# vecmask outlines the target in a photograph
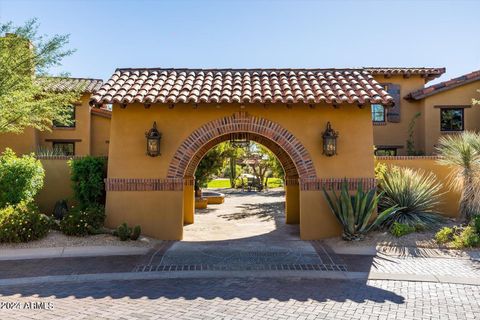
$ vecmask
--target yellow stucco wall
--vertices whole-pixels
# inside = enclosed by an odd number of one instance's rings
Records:
[[[109,145],[110,133],[110,123],[111,119],[91,113],[91,118],[91,155],[96,156],[108,156]]]
[[[177,240],[182,238],[183,232],[183,191],[164,191],[160,192],[154,191],[121,191],[117,192],[107,192],[107,216],[105,224],[113,228],[118,226],[124,222],[131,226],[140,225],[144,234],[156,236],[160,235],[162,240]]]
[[[26,128],[22,133],[16,134],[15,133],[3,134],[0,135],[0,153],[4,151],[8,147],[14,151],[18,154],[28,154],[32,152],[35,152],[37,143],[37,133],[35,129],[31,128]]]
[[[173,156],[180,144],[196,129],[210,121],[229,116],[239,111],[245,111],[250,115],[264,118],[279,124],[292,133],[308,150],[319,178],[370,178],[374,176],[374,159],[372,150],[373,140],[370,106],[361,109],[351,105],[343,105],[336,109],[329,105],[317,105],[314,109],[302,104],[294,105],[290,109],[284,105],[274,104],[266,108],[262,105],[246,105],[246,109],[241,109],[239,105],[230,104],[220,105],[199,105],[197,109],[187,104],[177,104],[172,110],[165,105],[155,104],[146,110],[142,104],[132,104],[123,109],[114,104],[111,129],[108,178],[166,178],[168,167]],[[107,226],[114,227],[125,221],[135,224],[141,224],[143,232],[164,239],[181,239],[183,220],[183,192],[166,191],[108,191],[107,196]],[[336,220],[328,208],[322,193],[318,191],[300,191],[300,211],[301,237],[305,239],[318,239],[340,233],[340,229]],[[328,120],[339,133],[337,156],[329,157],[322,155],[322,134]],[[157,121],[157,127],[162,134],[161,149],[161,156],[153,158],[146,155],[146,147],[145,132],[151,128],[153,121]]]
[[[73,204],[73,190],[71,186],[70,173],[70,168],[68,165],[67,160],[60,160],[40,159],[45,171],[44,188],[36,195],[36,201],[42,213],[48,214],[52,213],[56,202],[63,199],[68,200],[68,204]]]
[[[82,140],[80,141],[75,141],[75,155],[84,156],[82,155],[108,156],[110,128],[110,119],[106,117],[90,112],[91,108],[88,103],[91,94],[83,94],[79,102],[75,107],[76,111],[76,124],[75,128],[52,128],[52,131],[47,131],[41,132],[32,128],[26,128],[21,134],[0,134],[0,152],[2,152],[7,146],[19,154],[24,154],[34,152],[40,147],[51,149],[53,144],[51,140]]]
[[[445,194],[442,196],[443,200],[436,210],[443,213],[447,216],[452,217],[458,217],[458,206],[460,197],[460,193],[450,188],[449,177],[450,169],[445,166],[439,165],[434,157],[430,158],[424,157],[417,157],[419,158],[405,159],[392,159],[386,160],[381,158],[376,161],[389,165],[393,165],[415,169],[421,169],[425,171],[434,173],[443,186],[442,191]]]
[[[400,91],[401,121],[398,123],[389,122],[387,121],[385,125],[374,125],[373,134],[374,132],[374,141],[375,145],[394,146],[404,146],[401,148],[397,149],[397,155],[406,155],[406,142],[408,138],[408,127],[412,119],[417,112],[421,112],[422,113],[421,117],[417,119],[414,133],[416,148],[418,150],[424,150],[425,148],[423,124],[425,115],[422,109],[422,103],[410,101],[403,99],[404,96],[413,91],[423,88],[425,81],[425,79],[418,76],[413,76],[409,78],[405,78],[402,76],[394,76],[386,79],[384,76],[376,76],[375,79],[380,83],[392,83],[400,85]]]
[[[425,98],[423,102],[424,103],[425,121],[425,126],[423,134],[425,137],[427,154],[432,154],[435,150],[435,146],[442,135],[449,134],[440,131],[440,108],[435,108],[435,106],[446,105],[450,106],[461,105],[466,105],[470,106],[472,103],[472,98],[480,99],[480,95],[477,91],[480,87],[480,81],[477,81],[447,90]],[[476,131],[480,130],[480,106],[473,106],[470,108],[464,108],[464,122],[465,130],[472,130]]]
[[[207,122],[230,115],[241,110],[238,105],[222,105],[219,109],[214,105],[200,105],[197,109],[193,109],[191,105],[178,105],[171,110],[165,105],[152,105],[150,109],[145,109],[141,104],[133,104],[124,109],[114,104],[111,127],[109,173],[109,177],[165,178],[169,164],[176,150],[190,133]],[[290,110],[283,105],[272,105],[268,108],[258,105],[249,106],[244,110],[253,116],[259,116],[280,124],[295,135],[304,145],[313,159],[318,177],[373,177],[373,155],[366,157],[366,150],[372,150],[373,141],[370,108],[366,107],[362,109],[349,105],[342,106],[337,109],[326,105],[320,105],[313,110],[305,105],[294,105]],[[328,121],[332,122],[332,127],[340,133],[338,144],[338,156],[329,158],[322,155],[322,134]],[[146,156],[146,147],[145,132],[151,128],[153,121],[157,121],[157,126],[162,134],[161,149],[162,155],[154,158]]]
[[[51,149],[52,147],[52,142],[47,140],[60,140],[65,139],[82,140],[75,142],[75,155],[90,155],[90,107],[88,103],[91,94],[83,94],[79,104],[75,105],[75,112],[76,124],[74,128],[52,128],[52,131],[48,131],[38,132],[38,144],[43,147]]]

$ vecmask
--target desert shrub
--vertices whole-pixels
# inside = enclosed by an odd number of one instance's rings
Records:
[[[7,148],[0,157],[0,191],[0,208],[4,208],[7,204],[16,205],[23,201],[28,202],[32,201],[34,197],[43,186],[43,184],[45,173],[41,162],[32,155],[24,155],[18,158],[12,150]]]
[[[377,207],[379,197],[376,193],[376,189],[372,189],[365,193],[360,184],[354,195],[350,195],[347,182],[343,182],[339,196],[335,191],[331,191],[331,196],[324,188],[323,191],[330,208],[337,219],[343,227],[342,239],[349,241],[362,239],[367,232],[383,223],[387,218],[397,210],[395,207],[389,208],[378,214],[376,218],[371,222],[371,218]]]
[[[386,164],[379,162],[375,165],[375,177],[378,181],[383,180],[383,177],[385,173],[388,169],[388,167]]]
[[[60,221],[60,229],[64,234],[74,236],[85,236],[89,234],[97,233],[97,230],[101,228],[103,224],[105,218],[105,214],[104,207],[98,204],[94,204],[90,206],[83,209],[80,207],[76,207],[72,208],[68,214]]]
[[[476,233],[479,234],[480,234],[480,215],[478,214],[474,216],[472,220],[472,226],[473,226]]]
[[[104,204],[104,179],[106,176],[106,162],[104,158],[87,156],[83,158],[69,160],[69,164],[71,168],[71,179],[73,184],[74,196],[81,208],[85,208],[95,204]]]
[[[427,173],[420,170],[416,171],[409,168],[405,168],[393,166],[389,166],[388,170],[383,174],[383,178],[380,182],[380,187],[383,193],[379,202],[379,207],[381,211],[395,206],[399,208],[383,222],[382,226],[390,229],[395,222],[408,225],[415,228],[430,229],[438,225],[444,219],[441,215],[433,209],[440,203],[442,194],[440,191],[442,186],[437,180],[433,173]]]
[[[67,201],[64,199],[56,202],[54,208],[53,215],[55,219],[60,220],[68,213],[68,208]]]
[[[0,242],[26,242],[44,237],[48,232],[50,225],[49,217],[39,213],[38,208],[32,203],[21,202],[15,205],[9,205],[2,209],[0,209]]]
[[[113,233],[113,235],[118,237],[122,241],[133,240],[137,240],[139,237],[141,233],[141,227],[138,225],[133,228],[133,229],[128,226],[125,222],[118,226],[117,228]]]
[[[397,223],[399,222],[394,222],[391,228],[390,229],[390,233],[395,236],[397,237],[401,237],[405,235],[409,234],[416,231],[416,228],[407,224]]]
[[[103,205],[99,204],[90,204],[85,210],[88,214],[89,223],[92,227],[92,229],[99,229],[103,227],[105,219],[105,208]]]
[[[442,244],[444,244],[452,241],[454,236],[454,232],[453,228],[448,227],[444,227],[438,231],[435,235],[435,239],[437,243]]]
[[[480,246],[480,237],[475,231],[474,227],[470,226],[466,226],[463,230],[459,235],[454,235],[453,237],[453,241],[452,243],[455,248],[474,247]]]
[[[141,227],[138,225],[133,228],[132,233],[130,237],[131,240],[137,240],[139,237],[141,233]]]

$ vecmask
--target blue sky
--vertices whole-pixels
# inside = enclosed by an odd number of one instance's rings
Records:
[[[41,24],[40,32],[44,34],[71,34],[70,47],[77,50],[74,55],[65,59],[62,66],[52,72],[68,72],[73,76],[107,79],[117,67],[199,67],[205,68],[296,67],[312,68],[378,66],[420,66],[447,67],[447,72],[440,81],[480,69],[479,13],[480,1],[341,1],[289,1],[285,0],[203,1],[141,1],[74,0],[70,1],[53,0],[47,1],[0,0],[0,22],[11,21],[19,25],[36,16]]]

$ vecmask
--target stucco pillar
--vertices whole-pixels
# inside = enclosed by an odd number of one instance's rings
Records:
[[[184,224],[193,224],[194,222],[195,203],[194,184],[194,178],[185,178],[184,183],[184,201],[183,214]]]
[[[286,224],[296,224],[300,223],[300,193],[298,181],[298,178],[287,178],[286,180],[285,189],[286,193],[285,200],[285,204]]]
[[[312,191],[300,190],[300,236],[302,240],[317,240],[329,237],[341,235],[341,228],[334,215],[331,211],[325,198],[322,191],[316,190]]]

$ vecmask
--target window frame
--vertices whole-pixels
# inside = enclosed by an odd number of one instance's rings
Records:
[[[71,141],[52,141],[52,150],[55,150],[55,146],[58,145],[72,145],[72,154],[62,154],[65,156],[74,156],[75,154],[75,142]],[[62,150],[63,152],[63,149]]]
[[[465,129],[465,117],[464,108],[460,107],[456,107],[452,106],[453,107],[441,108],[440,109],[440,124],[439,122],[440,128],[440,132],[447,132],[445,133],[452,132],[463,132]],[[442,126],[442,120],[443,112],[446,111],[453,111],[451,110],[460,111],[461,113],[461,124],[462,128],[459,130],[452,129],[448,129],[444,130]]]
[[[56,121],[55,120],[52,122],[54,130],[55,129],[59,129],[72,128],[76,128],[76,107],[75,105],[71,105],[73,111],[72,114],[72,123],[68,125],[64,125],[60,124]]]
[[[398,154],[398,148],[396,147],[377,147],[374,152],[375,156],[397,156]],[[380,155],[376,153],[379,151],[393,151],[393,154],[384,155]]]

